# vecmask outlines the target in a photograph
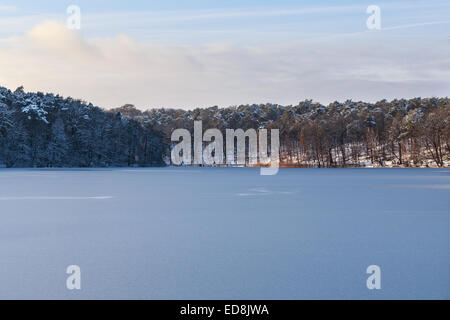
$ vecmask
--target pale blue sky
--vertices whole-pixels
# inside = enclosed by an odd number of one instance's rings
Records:
[[[143,108],[158,106],[183,107],[273,102],[288,104],[311,98],[325,103],[348,98],[374,101],[382,98],[448,95],[450,84],[450,1],[433,0],[371,1],[227,0],[142,1],[134,0],[122,1],[0,0],[0,57],[9,61],[0,74],[0,85],[12,86],[23,84],[29,90],[55,91],[92,101],[102,106],[112,107],[125,103],[134,103]],[[73,3],[81,8],[81,29],[78,34],[66,33],[62,28],[67,17],[66,8]],[[367,30],[367,5],[378,5],[381,9],[381,31]],[[48,66],[44,71],[25,69],[26,64]],[[51,21],[61,24],[45,23]]]
[[[0,10],[0,17],[5,20],[21,19],[21,24],[12,23],[10,28],[2,28],[0,33],[3,37],[23,32],[43,19],[51,19],[66,20],[66,7],[74,3],[82,9],[83,33],[89,37],[113,36],[119,33],[124,33],[136,39],[152,40],[157,42],[198,43],[212,41],[256,42],[261,41],[298,41],[306,38],[362,32],[367,31],[365,24],[367,17],[365,10],[368,5],[375,4],[382,8],[382,28],[428,23],[438,23],[431,25],[426,25],[399,29],[391,33],[396,35],[421,36],[446,39],[450,34],[450,2],[441,0],[365,1],[348,0],[344,1],[319,1],[280,0],[276,1],[258,0],[239,0],[216,1],[206,0],[150,1],[146,0],[110,1],[93,0],[69,1],[54,0],[34,1],[17,0],[13,1],[0,1],[0,7],[12,7],[8,10]]]

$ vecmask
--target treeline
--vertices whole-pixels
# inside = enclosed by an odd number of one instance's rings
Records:
[[[347,101],[343,103],[335,102],[327,106],[307,100],[293,106],[284,106],[273,104],[245,105],[222,108],[215,107],[191,110],[155,109],[141,112],[132,106],[127,106],[121,110],[130,117],[147,119],[157,131],[161,132],[165,140],[166,154],[168,154],[169,139],[172,131],[178,128],[188,129],[193,134],[193,120],[202,120],[203,129],[218,128],[225,137],[225,130],[240,128],[244,130],[252,128],[280,129],[281,166],[298,167],[343,167],[388,166],[419,167],[436,166],[441,167],[449,165],[450,149],[450,100],[446,98],[416,98],[388,101],[384,100],[374,103]]]
[[[25,93],[22,86],[13,92],[0,87],[0,165],[8,167],[96,167],[119,166],[149,166],[162,165],[162,139],[149,123],[122,117],[119,113],[109,112],[72,98],[63,98],[57,95],[39,93]]]
[[[294,106],[283,106],[274,104],[254,105],[244,105],[225,108],[214,107],[189,111],[168,109],[157,109],[141,112],[129,105],[121,110],[130,117],[148,119],[157,131],[161,132],[165,139],[166,155],[170,144],[169,138],[172,131],[177,128],[185,128],[193,132],[193,120],[202,120],[204,130],[211,128],[219,128],[224,135],[227,128],[238,129],[263,128],[280,130],[281,165],[299,167],[349,167],[372,166],[448,166],[450,153],[449,142],[450,133],[449,122],[450,102],[449,98],[406,99],[389,101],[384,100],[373,103],[347,101],[343,103],[335,102],[325,106],[307,99]]]
[[[21,87],[13,92],[0,87],[0,163],[10,167],[27,166],[150,166],[170,163],[171,134],[175,129],[184,128],[193,132],[194,120],[203,121],[203,129],[217,128],[225,135],[225,129],[280,129],[281,166],[310,167],[409,166],[448,166],[450,153],[450,102],[449,98],[404,99],[371,103],[347,101],[343,103],[335,102],[325,106],[307,99],[294,106],[284,106],[273,104],[244,105],[225,108],[211,107],[191,110],[169,109],[151,109],[143,112],[130,105],[107,111],[78,100],[40,93],[25,93]]]

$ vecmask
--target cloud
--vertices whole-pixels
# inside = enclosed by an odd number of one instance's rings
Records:
[[[95,54],[95,48],[84,41],[80,33],[69,29],[61,23],[54,21],[46,21],[30,30],[26,35],[27,38],[36,44],[39,49],[47,50],[48,54],[60,54],[67,57],[82,59],[89,59],[90,56]]]
[[[166,45],[137,41],[124,34],[109,38],[85,39],[80,32],[69,30],[62,24],[54,21],[47,21],[31,29],[23,36],[11,38],[0,43],[0,84],[13,89],[23,84],[27,90],[53,92],[86,100],[103,107],[115,107],[131,102],[144,109],[151,107],[177,107],[190,108],[216,105],[223,106],[244,103],[261,103],[270,102],[290,104],[309,98],[325,103],[336,100],[357,99],[372,101],[385,98],[424,96],[445,96],[450,88],[450,59],[445,50],[447,43],[439,44],[425,41],[419,45],[395,38],[387,41],[384,33],[370,32],[340,41],[307,41],[285,44],[257,45],[238,45],[230,42],[210,43],[202,45]]]
[[[91,15],[91,19],[99,19],[103,18],[114,19],[127,19],[133,16],[132,20],[137,20],[141,19],[161,22],[166,21],[181,21],[228,19],[266,18],[271,17],[296,16],[314,14],[333,13],[345,12],[361,10],[362,6],[344,6],[328,6],[304,8],[290,8],[286,9],[264,8],[243,8],[231,10],[232,9],[212,9],[190,10],[156,11],[150,11],[103,13]]]
[[[387,27],[382,28],[382,30],[390,30],[403,29],[414,28],[424,26],[439,25],[446,24],[450,24],[450,20],[446,20],[444,21],[435,21],[418,23],[402,25]]]
[[[112,19],[118,23],[138,21],[147,22],[168,22],[172,21],[179,23],[182,21],[221,20],[231,20],[240,19],[259,18],[308,16],[312,15],[329,17],[335,15],[347,13],[357,13],[365,12],[367,5],[363,4],[357,4],[355,5],[342,5],[306,7],[288,7],[280,8],[272,6],[270,7],[254,7],[233,9],[229,8],[203,9],[189,10],[185,9],[179,10],[153,11],[131,11],[109,12],[98,13],[89,15],[90,22],[98,21],[100,24]],[[416,3],[407,1],[401,2],[392,1],[381,3],[383,9],[390,10],[407,10],[416,9],[421,10],[429,8],[445,8],[450,6],[448,2],[422,2]]]

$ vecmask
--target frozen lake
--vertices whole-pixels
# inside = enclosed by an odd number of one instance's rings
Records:
[[[375,299],[450,298],[450,169],[282,169],[276,176],[261,176],[256,168],[148,168],[144,169],[80,170],[0,169],[0,298],[63,299],[71,298],[180,299]],[[66,288],[66,267],[77,264],[81,269],[82,289],[70,291]],[[381,266],[381,290],[368,290],[366,286],[366,268],[372,264]]]

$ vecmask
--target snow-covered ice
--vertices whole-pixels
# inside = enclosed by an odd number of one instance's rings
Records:
[[[0,298],[79,299],[109,298],[156,299],[295,299],[305,298],[400,299],[425,298],[450,299],[450,169],[281,169],[276,176],[260,176],[258,168],[147,168],[138,169],[0,169]],[[66,287],[66,268],[70,265],[80,265],[83,289],[70,291]],[[381,266],[381,290],[368,290],[366,286],[366,268],[373,264]]]

